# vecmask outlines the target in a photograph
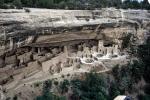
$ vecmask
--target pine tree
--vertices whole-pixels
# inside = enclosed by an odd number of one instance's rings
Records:
[[[16,7],[17,9],[21,9],[22,7],[22,2],[19,0],[14,0],[13,3]]]
[[[143,0],[141,3],[142,10],[143,9],[150,9],[150,5],[148,1],[149,0]]]
[[[0,8],[3,8],[4,4],[4,0],[0,0]]]

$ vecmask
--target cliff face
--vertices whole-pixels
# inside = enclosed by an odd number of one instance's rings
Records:
[[[56,10],[42,9],[28,8],[28,13],[26,9],[18,10],[14,9],[10,9],[6,10],[0,9],[0,36],[1,40],[7,39],[6,45],[7,43],[8,47],[14,44],[7,42],[10,41],[10,37],[13,38],[12,42],[22,45],[24,45],[20,43],[26,41],[27,39],[28,43],[29,36],[41,35],[45,34],[46,35],[54,35],[59,34],[58,37],[63,33],[69,32],[74,34],[78,33],[82,33],[82,35],[84,35],[83,33],[96,33],[96,36],[93,38],[102,39],[105,37],[107,39],[111,38],[112,39],[117,39],[121,38],[124,33],[130,33],[128,32],[138,35],[136,36],[142,39],[145,32],[146,34],[149,30],[150,28],[150,14],[148,11],[144,10],[126,10],[110,8],[106,8],[99,10]],[[73,36],[69,38],[74,38]],[[3,42],[0,44],[3,45]]]
[[[5,89],[10,89],[10,93],[19,93],[22,89],[18,86],[24,86],[25,83],[29,83],[32,84],[32,82],[45,80],[45,70],[51,74],[56,73],[67,74],[68,71],[74,74],[81,68],[81,73],[88,71],[89,68],[99,68],[100,71],[104,72],[112,69],[112,67],[118,63],[122,65],[127,63],[131,59],[125,50],[120,49],[123,41],[123,37],[130,33],[132,34],[132,38],[127,40],[133,40],[137,45],[142,43],[150,34],[150,13],[145,10],[126,10],[110,8],[106,8],[99,10],[57,10],[28,8],[28,12],[26,8],[26,10],[6,9],[8,10],[0,9],[0,85],[4,85]],[[105,61],[103,66],[96,65],[92,62],[98,62],[92,57],[99,57],[100,62]],[[86,63],[90,63],[90,67],[87,67]],[[71,67],[72,71],[68,70],[68,67]],[[21,92],[28,95],[29,92]],[[79,59],[74,59],[74,57],[77,58],[82,57]],[[18,90],[13,89],[18,87]],[[7,96],[10,96],[9,91]],[[96,51],[99,54],[95,54]],[[83,58],[89,58],[87,59],[81,59]]]

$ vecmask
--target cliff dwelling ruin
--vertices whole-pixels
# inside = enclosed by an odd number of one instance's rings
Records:
[[[99,10],[59,10],[37,9],[31,8],[29,14],[23,10],[18,10],[14,9],[4,10],[0,9],[0,33],[2,33],[0,36],[0,85],[2,85],[7,89],[12,89],[20,87],[24,84],[29,84],[33,82],[39,81],[46,80],[48,75],[52,77],[61,77],[61,75],[65,75],[69,74],[73,75],[77,73],[87,73],[91,71],[96,71],[97,73],[101,73],[106,72],[112,69],[115,65],[120,64],[126,64],[130,59],[129,55],[126,49],[122,49],[123,37],[128,34],[132,34],[132,39],[136,41],[135,45],[143,43],[148,34],[150,19],[149,20],[150,14],[148,11],[134,10],[126,10],[110,8],[106,8]]]

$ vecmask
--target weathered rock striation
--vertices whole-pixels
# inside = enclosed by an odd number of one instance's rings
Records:
[[[123,38],[129,34],[132,35],[131,39],[135,42],[131,45],[138,45],[144,42],[147,37],[150,36],[150,12],[146,10],[128,10],[109,8],[105,8],[98,10],[60,10],[46,9],[24,8],[29,10],[29,12],[23,9],[19,10],[15,9],[0,9],[0,77],[0,85],[3,85],[7,89],[13,90],[17,85],[21,87],[25,83],[29,84],[46,79],[45,75],[49,74],[54,78],[64,74],[69,74],[90,72],[91,70],[95,70],[99,73],[108,71],[112,68],[117,64],[126,64],[129,59],[129,55],[126,51],[122,49]]]

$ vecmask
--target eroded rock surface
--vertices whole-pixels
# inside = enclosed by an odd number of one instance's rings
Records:
[[[57,78],[69,74],[72,78],[76,74],[82,73],[86,73],[91,71],[97,71],[97,73],[101,73],[109,71],[117,64],[126,64],[130,59],[128,52],[127,53],[128,48],[124,49],[122,47],[123,40],[125,36],[131,35],[130,39],[133,45],[138,45],[142,43],[146,40],[150,33],[150,13],[145,10],[126,10],[110,8],[104,8],[100,10],[56,10],[42,9],[28,8],[31,12],[26,12],[22,9],[23,10],[10,9],[6,10],[0,9],[0,74],[0,85],[1,85],[8,90],[5,97],[15,95],[12,93],[19,93],[20,88],[24,88],[25,84],[28,84],[27,87],[37,82],[41,82],[48,79]],[[25,89],[21,91],[25,92]],[[29,95],[26,92],[25,95]]]

